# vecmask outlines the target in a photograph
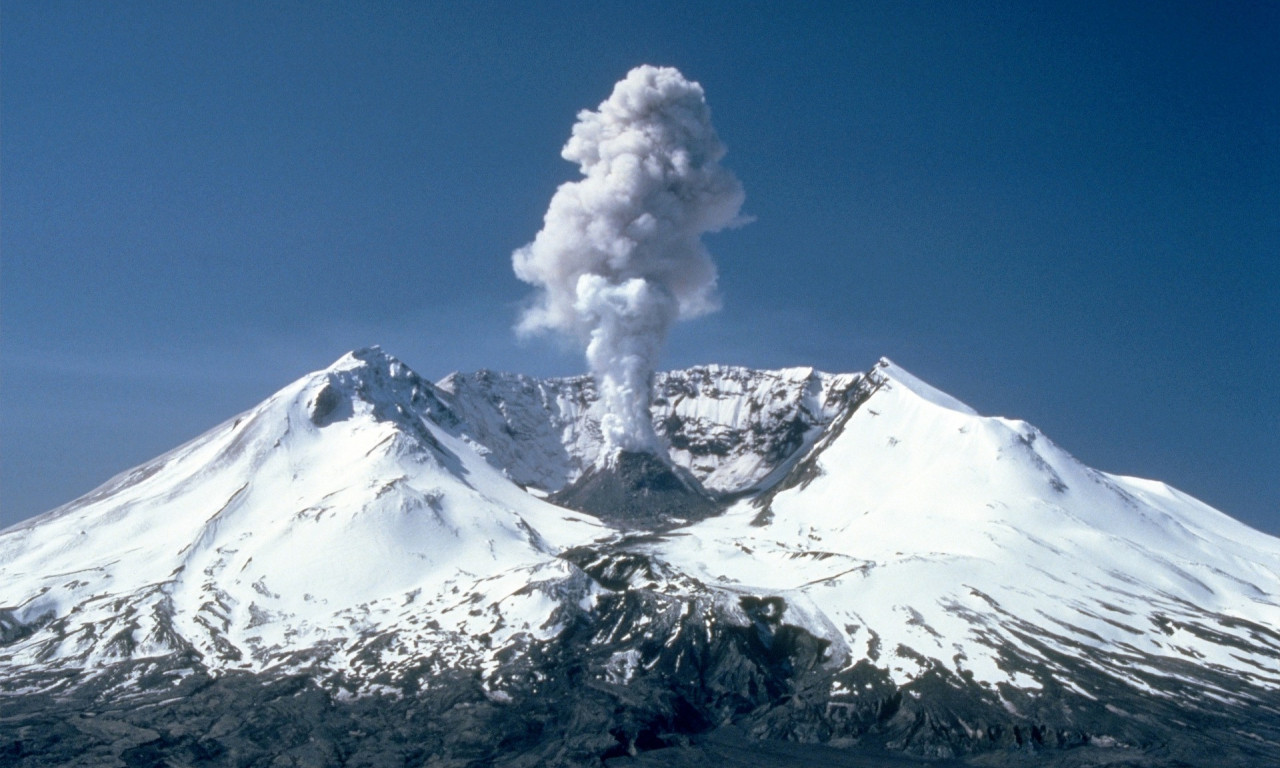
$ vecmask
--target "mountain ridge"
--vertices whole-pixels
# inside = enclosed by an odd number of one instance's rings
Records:
[[[101,708],[103,691],[135,690],[144,699],[189,679],[240,690],[234,680],[291,680],[344,702],[391,696],[452,717],[459,680],[482,701],[486,728],[539,729],[485,764],[546,753],[555,740],[579,745],[557,759],[567,765],[661,749],[694,749],[689,741],[729,723],[759,738],[881,747],[932,757],[1001,754],[1011,746],[1139,750],[1172,749],[1180,759],[1196,758],[1195,747],[1151,716],[1196,721],[1247,757],[1280,748],[1280,730],[1258,720],[1280,712],[1280,543],[1160,483],[1113,476],[1085,467],[1025,422],[983,416],[885,360],[862,375],[702,366],[655,377],[653,419],[676,464],[724,501],[723,510],[697,519],[629,526],[550,503],[597,464],[602,450],[593,384],[585,377],[545,380],[488,372],[453,374],[434,385],[376,347],[300,379],[254,408],[78,500],[0,533],[0,700],[25,692],[39,713],[59,712],[58,699]],[[1230,735],[1232,716],[1251,736]]]

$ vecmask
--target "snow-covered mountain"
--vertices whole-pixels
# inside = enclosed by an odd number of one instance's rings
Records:
[[[153,754],[193,764],[250,764],[258,758],[353,765],[362,750],[401,764],[579,764],[606,758],[727,761],[722,733],[825,745],[827,761],[873,747],[991,762],[1029,751],[1086,764],[1131,760],[1265,764],[1280,754],[1280,540],[1259,533],[1162,483],[1115,476],[1084,467],[1029,424],[979,414],[885,360],[863,375],[708,366],[663,374],[656,379],[653,420],[677,469],[696,480],[716,514],[689,520],[666,514],[635,524],[554,504],[600,462],[602,447],[595,387],[587,377],[551,380],[482,372],[429,383],[377,348],[352,353],[184,446],[119,476],[86,497],[0,533],[0,752],[26,765],[56,764],[69,749],[122,762]],[[261,695],[285,683],[291,693],[262,715]],[[324,700],[297,715],[299,689]],[[190,703],[181,713],[155,704],[177,696]]]

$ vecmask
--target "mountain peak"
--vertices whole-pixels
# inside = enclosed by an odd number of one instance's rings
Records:
[[[59,723],[76,714],[138,693],[138,724],[180,693],[167,681],[248,680],[246,692],[283,679],[304,680],[354,719],[337,733],[372,732],[358,714],[380,690],[426,714],[407,719],[418,743],[449,734],[542,733],[529,746],[580,739],[583,766],[723,722],[786,738],[863,739],[933,756],[1035,746],[1178,744],[1179,754],[1200,754],[1200,733],[1211,727],[1253,750],[1280,746],[1272,715],[1280,704],[1280,544],[1161,484],[1109,475],[1083,466],[1028,423],[981,415],[885,359],[864,375],[706,366],[655,375],[651,417],[669,452],[607,455],[591,378],[543,379],[486,372],[452,375],[437,387],[379,348],[369,346],[295,382],[264,403],[65,507],[0,535],[0,689],[0,710],[36,713],[28,692],[41,692]],[[183,733],[208,733],[225,709],[252,710],[250,701],[214,688],[210,723],[182,723]],[[91,731],[77,725],[60,748],[72,755]]]
[[[454,419],[440,400],[437,388],[397,358],[375,345],[350,351],[328,367],[304,378],[302,395],[309,419],[319,427],[342,419],[357,411],[368,410],[376,420],[404,422],[421,432],[421,416],[426,415],[447,425]]]
[[[922,399],[940,407],[967,415],[978,416],[978,412],[966,404],[926,383],[890,360],[886,357],[881,357],[872,372],[882,378],[899,384]]]
[[[332,364],[318,373],[326,373],[366,369],[381,371],[389,374],[399,368],[408,368],[404,363],[394,356],[384,351],[380,345],[373,345],[348,351]]]

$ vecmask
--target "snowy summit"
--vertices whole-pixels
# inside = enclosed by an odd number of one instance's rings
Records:
[[[1012,749],[1065,749],[1090,759],[1120,749],[1198,760],[1195,732],[1217,733],[1222,765],[1280,751],[1280,544],[1165,484],[1090,470],[1027,423],[980,414],[887,361],[858,374],[707,366],[657,375],[652,392],[652,429],[667,452],[659,458],[609,463],[597,388],[590,377],[545,380],[483,371],[430,383],[378,348],[357,351],[283,389],[264,403],[75,501],[0,534],[0,708],[27,724],[111,700],[123,719],[177,751],[206,709],[188,715],[181,733],[147,707],[171,696],[222,696],[205,708],[221,718],[244,680],[297,682],[361,713],[359,701],[393,702],[471,725],[420,739],[436,754],[581,765],[658,749],[715,751],[689,739],[732,725],[757,738],[959,757]],[[268,750],[234,717],[215,740],[223,750]],[[117,742],[81,728],[64,742],[110,751]],[[318,720],[304,727],[309,744],[328,737]],[[523,733],[505,747],[477,733]]]

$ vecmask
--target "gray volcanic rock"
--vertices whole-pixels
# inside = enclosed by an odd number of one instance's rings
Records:
[[[606,462],[588,469],[577,480],[549,498],[554,504],[589,513],[603,520],[628,529],[654,529],[680,522],[690,522],[708,517],[720,511],[721,506],[690,473],[651,453],[620,450]]]

